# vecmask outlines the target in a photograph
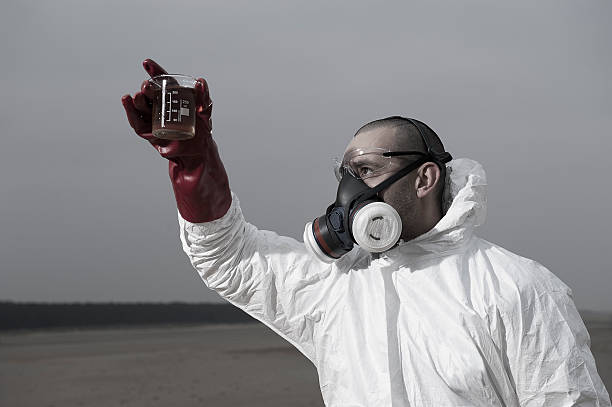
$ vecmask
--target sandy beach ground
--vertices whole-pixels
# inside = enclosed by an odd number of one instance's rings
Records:
[[[315,368],[305,357],[272,331],[259,324],[242,324],[181,327],[157,327],[130,329],[108,329],[0,334],[0,406],[38,407],[89,406],[94,407],[127,406],[323,406]]]
[[[18,332],[0,333],[0,406],[20,407],[101,406],[323,406],[315,368],[306,358],[270,330],[259,324],[174,327],[162,326],[137,328]],[[589,324],[593,351],[601,377],[610,391],[612,383],[612,328],[603,324]]]

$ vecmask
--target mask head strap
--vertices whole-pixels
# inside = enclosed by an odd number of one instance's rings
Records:
[[[430,161],[430,157],[426,156],[419,157],[420,158],[403,168],[393,175],[369,190],[362,193],[357,196],[353,201],[363,201],[371,198],[378,194],[385,189],[418,167],[425,162]]]
[[[424,143],[426,148],[426,154],[431,157],[436,164],[441,167],[446,163],[452,160],[451,154],[445,151],[439,152],[434,150],[429,142],[428,138],[426,136],[425,132],[423,132],[421,126],[424,126],[428,129],[435,134],[435,132],[425,124],[413,119],[409,118],[404,118],[408,121],[416,128]]]

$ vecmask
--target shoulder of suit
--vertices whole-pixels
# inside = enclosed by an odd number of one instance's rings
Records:
[[[480,256],[482,261],[488,265],[488,271],[498,282],[499,289],[512,290],[526,294],[529,293],[539,295],[538,293],[560,293],[572,296],[572,291],[564,282],[546,267],[537,261],[524,257],[491,242],[479,238],[475,245],[476,251],[474,252],[475,262]]]

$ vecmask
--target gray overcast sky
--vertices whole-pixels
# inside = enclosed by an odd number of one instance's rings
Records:
[[[543,264],[574,289],[576,303],[581,309],[612,310],[610,156],[612,119],[612,3],[608,1],[475,1],[381,2],[199,1],[8,1],[0,17],[1,84],[0,121],[3,143],[0,153],[0,299],[48,301],[215,301],[220,298],[203,285],[180,248],[175,206],[165,160],[129,128],[119,99],[123,94],[136,92],[146,75],[140,61],[150,56],[170,71],[207,77],[214,102],[214,134],[229,173],[231,186],[238,194],[248,220],[258,226],[301,239],[304,223],[320,215],[335,196],[336,183],[331,171],[331,157],[341,153],[355,130],[369,120],[395,114],[419,118],[434,127],[454,157],[469,157],[482,163],[488,175],[488,220],[478,235]]]

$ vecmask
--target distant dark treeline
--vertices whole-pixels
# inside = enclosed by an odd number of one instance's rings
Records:
[[[134,326],[160,324],[190,324],[258,322],[243,311],[228,303],[201,303],[197,304],[176,302],[168,303],[24,303],[5,301],[0,301],[0,330],[23,329],[30,329],[115,326]],[[582,318],[589,329],[603,326],[612,328],[612,314],[603,312],[581,311]]]
[[[204,303],[200,304],[180,303],[34,303],[0,302],[0,330],[17,329],[31,329],[65,327],[127,326],[153,324],[237,323],[256,322],[253,318],[230,304],[216,304]]]

